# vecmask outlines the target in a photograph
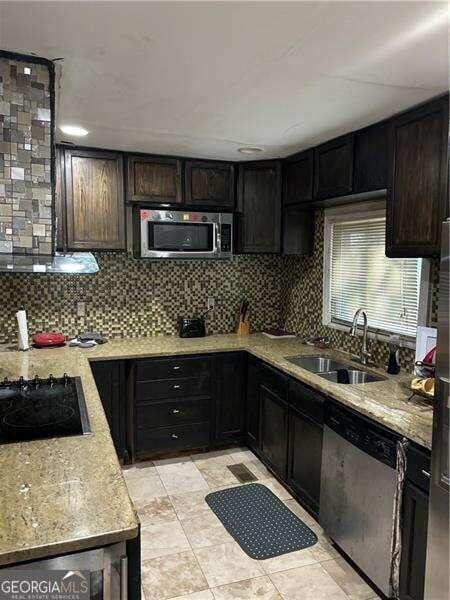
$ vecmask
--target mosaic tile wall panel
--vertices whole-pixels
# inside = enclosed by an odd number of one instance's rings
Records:
[[[238,256],[229,261],[157,261],[135,260],[122,253],[96,253],[100,268],[99,274],[81,276],[49,275],[0,274],[0,293],[3,308],[0,312],[0,343],[15,343],[17,336],[15,313],[22,305],[27,310],[30,334],[44,330],[58,330],[70,336],[86,330],[99,330],[111,337],[135,337],[176,333],[177,317],[182,314],[194,314],[205,310],[208,295],[216,299],[216,307],[206,321],[209,333],[226,333],[234,330],[236,312],[240,301],[245,295],[250,301],[251,329],[257,331],[269,326],[279,326],[282,314],[283,258],[275,256]],[[85,317],[77,317],[77,302],[85,302]]]
[[[36,253],[51,254],[52,245],[51,142],[51,116],[50,75],[48,67],[44,65],[13,60],[0,56],[0,252],[31,254]]]
[[[284,265],[285,273],[285,288],[283,300],[284,311],[283,322],[286,329],[294,332],[303,337],[316,336],[326,336],[331,340],[332,346],[355,354],[359,354],[361,340],[352,337],[346,332],[322,325],[323,287],[323,250],[324,216],[323,211],[316,211],[315,228],[314,253],[312,257],[288,257]],[[432,261],[430,273],[430,292],[428,324],[435,327],[437,320],[437,306],[439,271],[439,261]],[[388,345],[382,341],[369,340],[369,351],[373,354],[371,359],[376,365],[383,366],[387,364],[388,354]],[[406,348],[401,348],[400,353],[402,367],[409,368],[413,363],[415,354],[413,350]]]

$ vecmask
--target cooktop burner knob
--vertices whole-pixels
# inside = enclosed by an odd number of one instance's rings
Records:
[[[35,375],[34,380],[34,387],[37,389],[38,388],[40,383],[38,375]]]
[[[66,387],[68,385],[69,381],[69,377],[67,373],[65,371],[63,375],[64,386]]]
[[[19,379],[19,387],[25,387],[26,385],[26,381],[25,381],[23,376],[20,376]]]
[[[54,378],[53,374],[50,374],[48,379],[48,383],[51,389],[52,387],[53,389],[54,383]]]

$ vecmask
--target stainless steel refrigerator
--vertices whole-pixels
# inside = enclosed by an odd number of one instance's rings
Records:
[[[450,220],[443,223],[441,262],[439,288],[438,326],[435,403],[433,427],[432,458],[430,490],[427,554],[425,590],[425,600],[449,600],[449,594],[449,436],[449,411],[450,407],[449,368],[449,301],[449,254]]]

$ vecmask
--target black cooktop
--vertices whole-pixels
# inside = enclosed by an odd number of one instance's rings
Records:
[[[26,380],[22,377],[15,381],[9,381],[6,377],[0,384],[0,444],[85,434],[90,432],[89,424],[80,377],[70,377],[65,373],[62,378],[56,378],[51,375],[45,379],[36,377],[31,380]]]

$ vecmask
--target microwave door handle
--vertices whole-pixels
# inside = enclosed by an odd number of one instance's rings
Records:
[[[220,254],[221,236],[221,226],[220,222],[218,223],[214,223],[215,233],[213,237],[214,241],[214,245],[213,252],[219,254]]]

